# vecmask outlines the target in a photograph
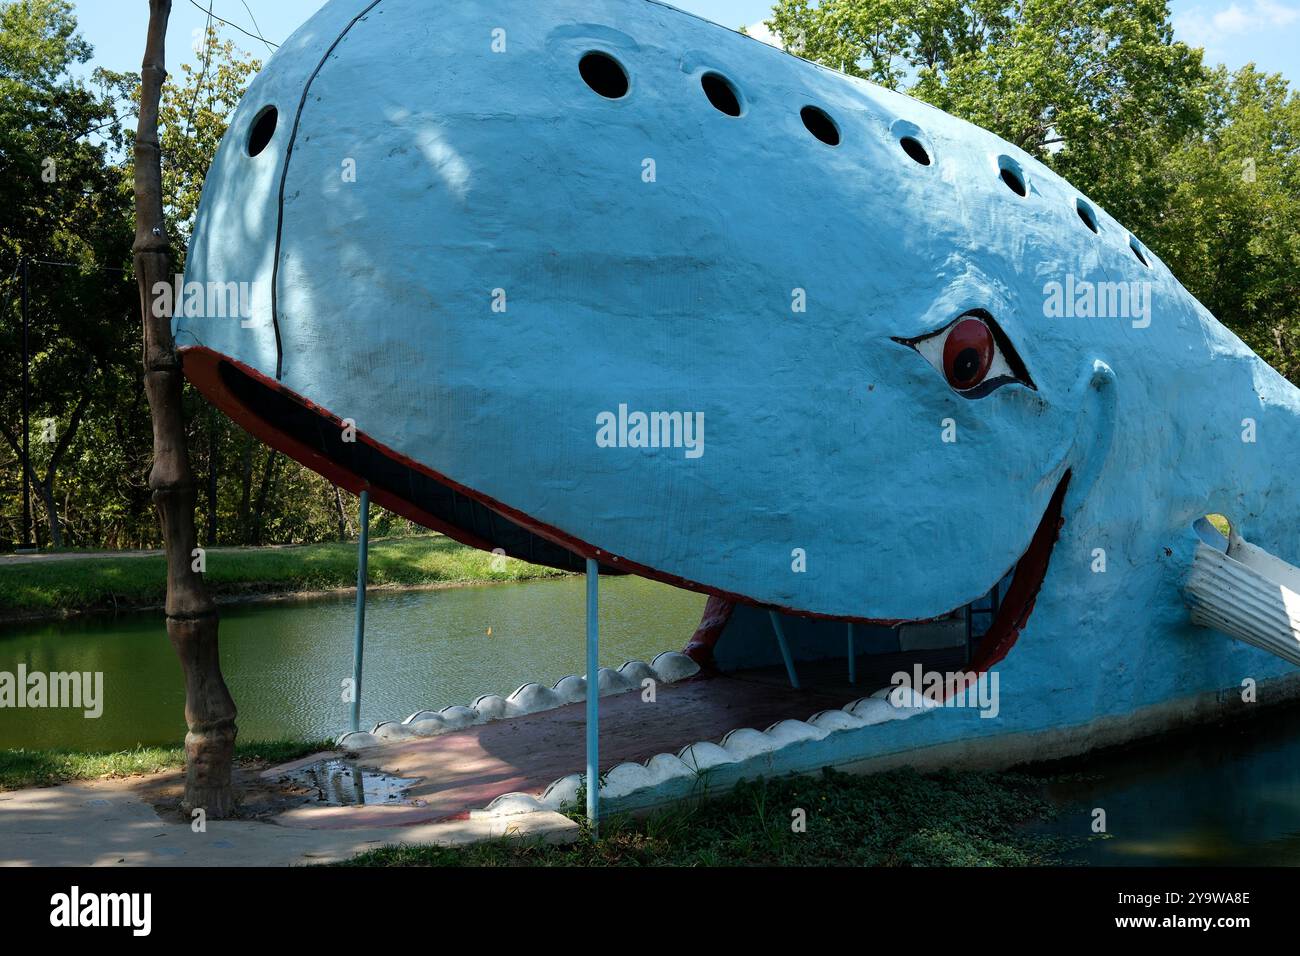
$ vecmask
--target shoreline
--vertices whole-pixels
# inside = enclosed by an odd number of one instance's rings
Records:
[[[165,606],[162,600],[143,604],[100,604],[78,607],[66,607],[17,611],[0,611],[0,628],[12,625],[39,623],[105,615],[132,614],[163,610]],[[283,603],[304,603],[347,594],[355,594],[357,588],[353,585],[331,589],[250,591],[242,593],[213,594],[217,607]],[[567,573],[519,579],[493,579],[415,583],[411,584],[372,584],[367,586],[367,594],[413,592],[526,583],[560,579],[572,576]]]

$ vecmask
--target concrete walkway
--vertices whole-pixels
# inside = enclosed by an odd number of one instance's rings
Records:
[[[281,826],[263,821],[209,821],[205,833],[194,833],[188,824],[163,821],[144,797],[150,777],[70,783],[54,787],[0,792],[0,866],[281,866],[324,863],[347,859],[361,852],[397,843],[458,845],[506,835],[540,837],[550,842],[571,842],[580,832],[576,824],[557,813],[541,812],[506,817],[461,819],[402,827],[366,827],[319,829]]]

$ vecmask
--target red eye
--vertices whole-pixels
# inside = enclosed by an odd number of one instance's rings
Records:
[[[943,371],[949,384],[960,392],[976,387],[983,381],[991,369],[995,353],[995,344],[993,336],[987,325],[978,319],[968,318],[961,321],[951,329],[943,348]]]

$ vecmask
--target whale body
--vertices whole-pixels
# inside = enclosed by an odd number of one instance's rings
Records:
[[[248,316],[176,315],[174,329],[189,380],[248,430],[352,491],[473,545],[571,570],[596,557],[603,571],[635,573],[790,617],[888,626],[943,617],[1005,583],[1003,611],[978,653],[980,668],[999,664],[1003,702],[996,721],[946,712],[923,732],[900,726],[881,735],[885,750],[977,735],[1075,726],[1285,673],[1289,665],[1190,623],[1181,593],[1205,514],[1225,514],[1248,539],[1291,563],[1300,559],[1295,527],[1300,393],[1214,318],[1140,239],[1046,166],[995,135],[911,98],[806,61],[653,0],[568,0],[430,4],[421,0],[331,0],[281,47],[249,86],[208,174],[187,262],[186,285],[250,284]]]

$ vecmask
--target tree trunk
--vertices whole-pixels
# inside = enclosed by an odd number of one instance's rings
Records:
[[[150,0],[150,17],[143,65],[138,129],[134,146],[134,186],[137,227],[133,251],[142,315],[145,388],[151,410],[154,459],[148,482],[160,523],[167,560],[166,620],[168,635],[179,658],[185,679],[187,719],[185,808],[204,810],[208,819],[228,816],[236,805],[231,779],[236,710],[221,673],[218,654],[218,617],[201,575],[192,570],[192,553],[197,540],[194,516],[196,496],[185,440],[180,363],[170,331],[170,315],[154,316],[152,291],[156,283],[169,282],[169,247],[164,224],[158,130],[158,109],[165,72],[165,35],[172,0]]]
[[[252,519],[252,526],[247,544],[260,546],[262,542],[263,517],[278,460],[278,453],[273,449],[268,449],[268,455],[261,479],[258,495]]]
[[[58,504],[55,498],[53,485],[54,481],[54,472],[51,468],[47,473],[46,480],[35,486],[46,512],[50,546],[57,549],[63,547],[62,523],[60,519]]]
[[[247,544],[251,533],[250,509],[252,485],[254,440],[251,436],[245,435],[242,447],[240,467],[241,487],[241,496],[237,516],[239,540],[243,543]]]
[[[344,541],[349,540],[351,536],[350,527],[342,501],[339,487],[336,485],[332,485],[339,540]]]
[[[217,544],[218,482],[220,431],[215,409],[209,406],[208,415],[208,431],[209,443],[207,491],[206,499],[207,511],[205,533],[205,545],[210,547]]]

